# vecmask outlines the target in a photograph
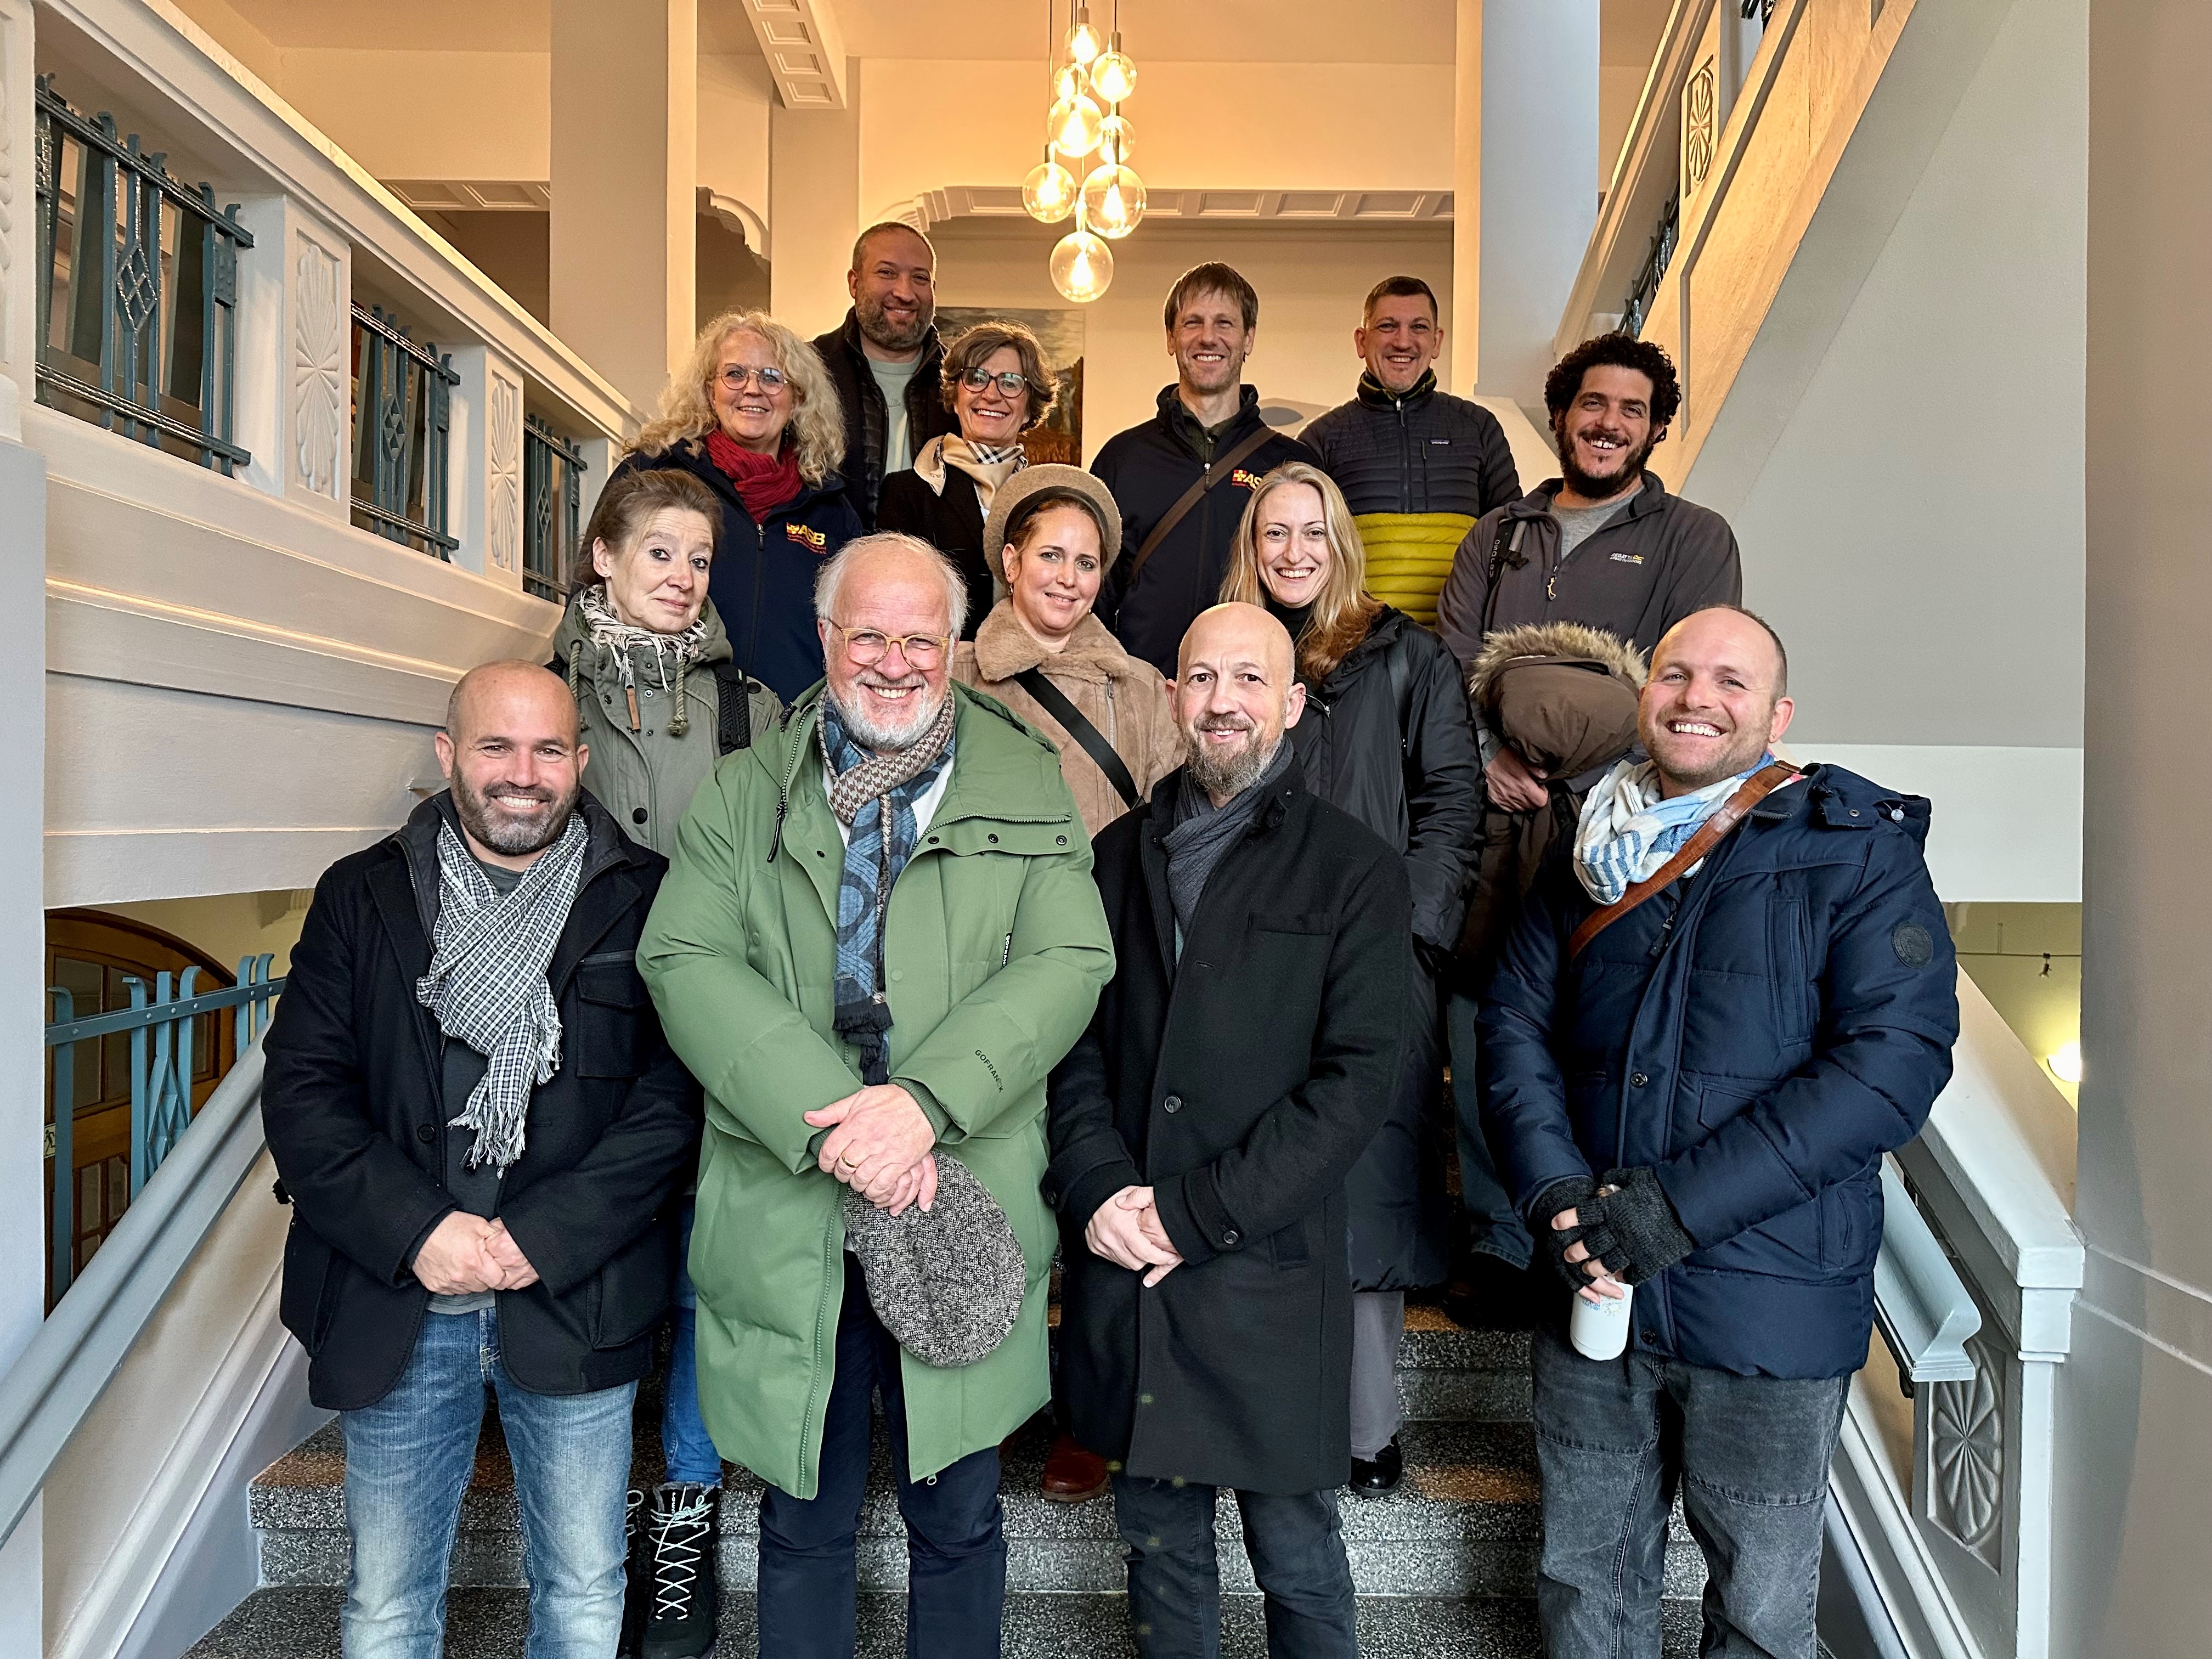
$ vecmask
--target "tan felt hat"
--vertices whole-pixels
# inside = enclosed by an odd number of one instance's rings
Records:
[[[1008,524],[1023,503],[1042,492],[1060,489],[1079,495],[1091,505],[1104,529],[1101,568],[1109,571],[1120,554],[1122,533],[1121,514],[1112,495],[1100,480],[1084,469],[1060,464],[1041,464],[1018,471],[995,490],[984,529],[983,546],[986,562],[996,582],[1003,586],[1004,574],[1000,560]]]

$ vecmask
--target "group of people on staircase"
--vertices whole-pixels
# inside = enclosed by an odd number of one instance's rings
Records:
[[[1057,389],[1036,338],[1004,321],[939,343],[927,240],[884,224],[854,246],[846,323],[810,343],[760,312],[716,318],[598,499],[547,661],[487,663],[459,681],[435,750],[448,787],[318,886],[268,1043],[264,1116],[291,1214],[282,1308],[347,1443],[346,1659],[429,1659],[442,1650],[445,1583],[487,1397],[496,1402],[526,1537],[532,1659],[690,1658],[713,1646],[724,1462],[757,1475],[760,1651],[848,1659],[856,1648],[859,1531],[880,1417],[908,1545],[908,1653],[997,1654],[1007,1579],[1001,1444],[1048,1425],[1044,1496],[1079,1503],[1110,1490],[1140,1654],[1218,1654],[1217,1498],[1230,1490],[1282,1659],[1356,1655],[1356,1600],[1337,1494],[1383,1497],[1405,1480],[1395,1370],[1408,1291],[1443,1285],[1462,1322],[1529,1326],[1546,1529],[1537,1590],[1547,1653],[1656,1656],[1667,1513],[1678,1490],[1710,1569],[1704,1652],[1811,1656],[1826,1467],[1869,1330],[1882,1153],[1913,1136],[1947,1078],[1957,1020],[1949,939],[1921,856],[1928,803],[1788,756],[1787,653],[1742,599],[1734,537],[1648,469],[1681,398],[1663,351],[1618,333],[1577,347],[1544,388],[1560,476],[1524,494],[1497,417],[1437,386],[1440,317],[1419,278],[1384,279],[1362,308],[1358,395],[1292,437],[1267,425],[1245,380],[1260,300],[1226,264],[1186,272],[1164,307],[1176,381],[1085,471],[1025,459]],[[635,1395],[659,1370],[663,1480],[630,1486]],[[1632,1304],[1621,1349],[1587,1358],[1565,1336],[1574,1304]]]

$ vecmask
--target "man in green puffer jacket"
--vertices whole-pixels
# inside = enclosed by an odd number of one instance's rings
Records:
[[[850,1654],[854,1644],[855,1534],[867,1477],[871,1390],[881,1389],[912,1560],[909,1653],[995,1656],[1006,1563],[997,1493],[999,1441],[1047,1401],[1046,1285],[1057,1234],[1042,1195],[1046,1077],[1085,1030],[1115,963],[1085,834],[1052,747],[991,700],[950,681],[951,648],[966,597],[951,563],[915,538],[881,534],[855,540],[824,566],[816,599],[829,677],[801,698],[777,736],[726,758],[694,799],[637,956],[672,1045],[706,1089],[708,1112],[692,1246],[702,1411],[718,1449],[763,1479],[758,1611],[763,1651],[796,1656]],[[1027,1276],[1021,1312],[1001,1344],[975,1364],[936,1370],[901,1349],[876,1316],[846,1243],[841,1206],[847,1187],[887,1209],[929,1200],[940,1158],[956,1159],[990,1192],[1019,1242]]]

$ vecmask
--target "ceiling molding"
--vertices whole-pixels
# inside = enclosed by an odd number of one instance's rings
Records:
[[[830,0],[740,0],[784,106],[793,110],[841,111],[848,106],[844,44]]]
[[[702,185],[697,188],[697,206],[700,216],[712,217],[743,239],[749,249],[763,259],[771,257],[769,227],[763,216],[748,204],[732,195]]]
[[[1164,219],[1319,223],[1389,223],[1449,222],[1454,213],[1451,191],[1150,190],[1146,215],[1147,220]],[[922,229],[954,219],[1027,219],[1018,185],[947,185],[887,208],[878,217],[902,221]]]
[[[391,179],[383,181],[385,187],[416,212],[497,211],[547,211],[550,207],[550,186],[545,181],[514,181]]]

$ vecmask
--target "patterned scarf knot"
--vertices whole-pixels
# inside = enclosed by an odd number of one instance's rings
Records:
[[[1575,842],[1574,869],[1584,890],[1601,908],[1618,902],[1631,884],[1653,876],[1734,793],[1744,781],[1772,760],[1764,754],[1750,769],[1686,794],[1663,799],[1656,763],[1623,759],[1591,789],[1581,812]]]

